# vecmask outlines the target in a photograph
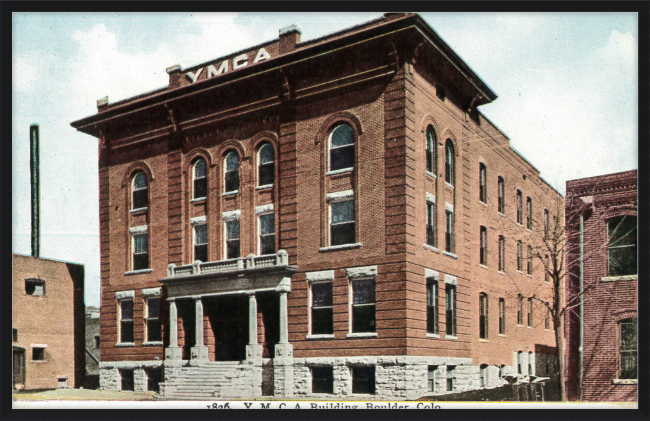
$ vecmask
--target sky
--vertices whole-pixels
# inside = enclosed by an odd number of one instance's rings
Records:
[[[165,68],[178,63],[184,68],[276,38],[279,29],[292,24],[300,26],[303,42],[383,15],[379,13],[13,13],[12,66],[13,252],[30,255],[29,125],[40,124],[41,216],[41,256],[86,264],[85,304],[99,306],[100,289],[97,139],[74,130],[68,123],[96,113],[96,100],[108,96],[111,103],[169,84]],[[638,125],[638,29],[636,13],[424,13],[420,14],[499,96],[495,102],[478,108],[511,139],[511,145],[540,171],[543,178],[564,195],[566,180],[637,169]]]

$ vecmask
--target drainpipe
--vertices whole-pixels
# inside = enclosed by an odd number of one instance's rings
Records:
[[[583,296],[584,280],[583,272],[584,260],[584,219],[582,214],[579,218],[580,239],[579,237],[580,245],[580,304],[579,319],[580,317],[579,354],[579,400],[583,401],[583,347],[584,325],[584,296]]]
[[[31,198],[31,255],[35,257],[40,257],[40,192],[39,169],[39,124],[32,124],[30,127],[30,164]]]

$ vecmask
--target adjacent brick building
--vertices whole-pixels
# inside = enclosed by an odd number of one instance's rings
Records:
[[[106,389],[154,389],[162,376],[161,393],[169,397],[285,396],[308,395],[339,398],[352,395],[401,398],[500,385],[510,378],[555,375],[554,336],[539,302],[522,299],[533,294],[550,301],[553,290],[536,264],[527,265],[525,251],[544,212],[562,197],[540,178],[538,170],[509,146],[509,139],[476,109],[496,99],[495,94],[417,14],[386,14],[382,18],[317,39],[302,42],[297,27],[281,29],[279,38],[191,68],[169,67],[169,86],[113,104],[106,97],[98,102],[98,114],[71,123],[76,129],[99,138],[100,220],[102,280],[101,331],[101,388]]]
[[[582,401],[637,401],[637,307],[638,303],[637,246],[637,170],[567,181],[566,198],[567,255],[566,300],[569,305],[579,304],[581,279],[580,266],[582,262],[583,313],[582,342],[583,352],[581,364],[580,348],[581,344],[580,307],[576,307],[567,316],[565,323],[567,365],[566,370],[567,393],[570,400],[580,400],[580,388],[582,382]],[[580,249],[582,218],[582,254]]]
[[[13,358],[14,388],[25,389],[52,389],[62,387],[80,387],[84,377],[84,265],[18,254],[13,254],[12,302],[13,306],[12,320],[13,334]]]

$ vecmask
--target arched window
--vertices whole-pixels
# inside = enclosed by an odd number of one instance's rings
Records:
[[[479,327],[480,339],[488,339],[488,297],[486,293],[481,293],[479,296]]]
[[[132,183],[132,209],[138,209],[147,208],[148,204],[148,181],[146,176],[144,172],[140,171],[133,176]]]
[[[449,139],[447,139],[445,150],[445,181],[453,186],[455,177],[455,160],[454,147],[452,141]]]
[[[193,169],[193,187],[192,198],[195,199],[205,198],[207,194],[207,167],[206,162],[203,158],[199,158],[194,162]]]
[[[523,221],[523,203],[522,192],[518,189],[516,193],[517,207],[517,223],[522,225]]]
[[[499,176],[498,179],[498,212],[502,214],[505,214],[505,183],[503,177]]]
[[[329,170],[334,171],[350,169],[354,168],[354,142],[355,138],[353,129],[348,124],[340,124],[333,129],[329,138]]]
[[[499,251],[498,266],[498,270],[501,272],[505,272],[505,237],[503,236],[499,236]]]
[[[436,145],[437,141],[435,132],[433,126],[428,126],[426,132],[426,168],[427,172],[436,175],[436,161],[437,163]]]
[[[487,229],[485,226],[481,226],[480,229],[480,264],[486,266],[487,266]]]
[[[482,203],[487,203],[487,186],[486,165],[483,163],[479,163],[479,198]]]
[[[533,226],[533,208],[532,201],[531,197],[527,197],[527,229],[532,230]]]
[[[258,186],[269,186],[274,184],[274,151],[272,145],[268,143],[264,143],[260,148],[258,154]]]
[[[240,163],[239,156],[236,151],[231,151],[226,155],[225,162],[225,193],[232,192],[237,192],[239,189],[240,180],[239,179],[239,171]]]

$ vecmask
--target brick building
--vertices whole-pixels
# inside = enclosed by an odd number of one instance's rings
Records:
[[[84,377],[84,265],[18,254],[13,254],[12,302],[13,306],[12,320],[13,334],[13,380],[14,388],[35,389],[52,389],[62,387],[80,387]]]
[[[191,68],[169,67],[169,86],[112,104],[105,98],[98,102],[98,114],[71,123],[74,128],[99,138],[100,216],[102,276],[101,335],[101,388],[109,389],[154,387],[160,377],[162,395],[172,397],[307,395],[339,398],[352,395],[398,398],[501,385],[507,376],[522,380],[553,374],[554,333],[548,327],[543,308],[519,298],[535,292],[550,299],[552,291],[541,270],[527,266],[524,248],[533,233],[531,227],[560,195],[541,179],[538,170],[509,146],[509,139],[476,109],[497,96],[418,14],[393,14],[315,40],[301,41],[297,26],[281,29],[279,38]]]
[[[580,400],[580,383],[582,383],[582,401],[637,401],[637,308],[638,298],[637,281],[637,170],[613,174],[567,181],[566,196],[567,258],[566,299],[569,304],[579,304],[582,265],[582,287],[584,291],[582,303],[583,322],[581,339],[580,306],[569,312],[565,322],[567,374],[566,378],[568,399]],[[579,248],[582,236],[582,254]],[[580,353],[581,340],[583,351],[582,357]]]

